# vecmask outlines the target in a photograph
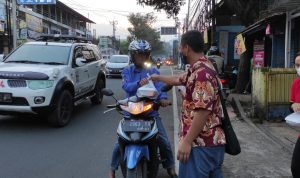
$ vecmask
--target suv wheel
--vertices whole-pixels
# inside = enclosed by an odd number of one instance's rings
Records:
[[[55,106],[57,106],[56,107],[52,113],[50,115],[48,119],[48,122],[52,125],[56,127],[61,127],[65,126],[70,122],[73,110],[74,105],[73,100],[72,94],[67,90],[64,90],[59,97],[57,102]]]
[[[101,104],[103,99],[103,95],[102,90],[104,87],[104,83],[102,79],[98,79],[96,83],[96,85],[93,93],[96,95],[92,97],[91,100],[92,104]]]

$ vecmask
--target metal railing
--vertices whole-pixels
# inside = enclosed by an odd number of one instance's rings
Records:
[[[271,71],[266,74],[267,80],[266,79],[267,101],[268,105],[290,104],[290,91],[291,85],[293,81],[297,76],[294,70],[295,69],[272,69]]]

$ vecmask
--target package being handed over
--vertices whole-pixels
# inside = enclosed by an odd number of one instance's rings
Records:
[[[145,85],[141,87],[137,90],[137,96],[140,98],[144,97],[152,99],[156,99],[157,98],[159,94],[152,80],[150,80],[150,75],[148,74],[149,79],[148,80],[148,84]]]
[[[300,114],[298,111],[297,113],[293,113],[289,115],[285,118],[287,124],[292,125],[290,126],[295,126],[300,127]]]

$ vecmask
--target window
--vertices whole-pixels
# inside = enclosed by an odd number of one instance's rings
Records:
[[[96,61],[96,58],[93,52],[94,51],[88,50],[84,50],[82,51],[83,57],[87,60],[87,64],[88,63],[95,61]]]
[[[111,63],[128,63],[129,59],[127,56],[112,56],[108,61]]]
[[[45,34],[49,34],[49,28],[47,27],[43,27],[43,33]]]
[[[45,45],[29,44],[25,44],[19,48],[8,57],[5,61],[6,62],[20,62],[25,61],[29,62],[42,63],[52,63],[50,62],[60,63],[66,65],[68,64],[69,56],[69,55],[71,48],[67,46],[59,46]]]

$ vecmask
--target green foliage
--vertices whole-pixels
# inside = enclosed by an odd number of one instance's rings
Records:
[[[128,54],[128,51],[129,41],[125,40],[122,40],[120,43],[120,54]]]
[[[153,15],[154,14],[149,14],[143,15],[139,13],[135,14],[134,15],[133,13],[129,15],[128,19],[132,26],[133,27],[128,28],[130,35],[128,38],[129,41],[132,41],[134,39],[143,39],[147,41],[151,44],[153,51],[157,51],[162,49],[163,47],[162,43],[160,40],[160,33],[150,26],[154,23],[156,19]]]
[[[153,9],[160,11],[160,10],[164,10],[168,15],[170,17],[174,16],[173,17],[177,16],[180,10],[180,7],[184,5],[185,4],[185,0],[137,0],[138,4],[143,5],[151,6],[155,8]]]

